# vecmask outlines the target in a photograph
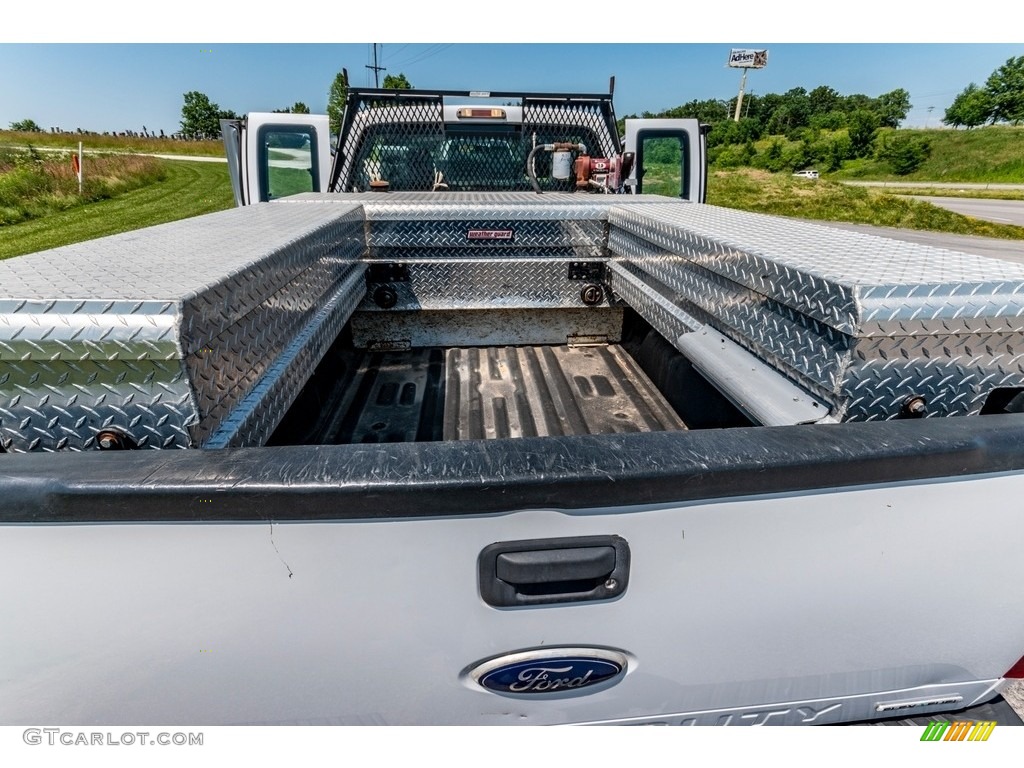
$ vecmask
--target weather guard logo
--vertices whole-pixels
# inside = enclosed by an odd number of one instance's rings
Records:
[[[469,229],[467,232],[467,239],[471,241],[508,241],[510,242],[514,240],[514,230],[510,229]]]
[[[997,723],[993,721],[983,721],[975,722],[969,721],[953,722],[937,721],[928,724],[920,740],[925,741],[987,741]]]

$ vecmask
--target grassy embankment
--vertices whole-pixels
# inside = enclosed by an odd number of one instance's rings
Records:
[[[931,192],[935,194],[1024,200],[1023,191],[1009,190],[906,189],[851,187],[836,182],[844,180],[862,180],[958,183],[1024,183],[1024,128],[994,127],[969,131],[935,130],[906,132],[929,139],[932,153],[915,173],[896,177],[885,161],[875,159],[849,160],[843,169],[814,180],[793,177],[788,170],[776,173],[751,168],[711,169],[707,202],[733,208],[808,219],[847,222],[1011,239],[1024,239],[1024,228],[979,220],[906,197]],[[669,195],[678,193],[678,152],[673,161],[647,168],[643,191]],[[755,145],[759,154],[783,137],[772,137]],[[799,143],[791,142],[782,151],[792,152]]]
[[[1024,239],[1024,227],[993,223],[958,214],[924,202],[892,194],[877,188],[853,187],[822,179],[812,180],[748,169],[713,172],[709,179],[708,202],[715,205],[785,216],[826,221],[838,221],[1008,239]]]
[[[132,187],[129,179],[115,196],[93,202],[80,203],[66,195],[54,197],[53,204],[42,210],[38,207],[47,204],[35,189],[23,190],[19,204],[35,211],[38,217],[16,223],[0,226],[0,259],[203,214],[232,207],[233,201],[226,164],[179,161],[161,161],[149,158],[111,156],[108,161],[130,167],[141,161],[157,163],[158,177]],[[96,178],[99,158],[86,158],[85,179]],[[7,173],[0,176],[0,198],[2,198]],[[70,175],[70,162],[64,159],[61,163]],[[0,201],[0,210],[14,207]],[[77,195],[77,181],[73,188]]]
[[[23,132],[0,130],[0,146],[16,146],[25,147],[29,145],[45,148],[77,149],[79,140],[83,143],[85,151],[98,150],[109,152],[128,152],[220,157],[224,156],[224,145],[220,140],[200,141],[181,141],[163,138],[106,136],[93,134],[58,134]]]
[[[879,130],[871,157],[845,160],[839,169],[830,171],[829,146],[846,141],[846,131],[803,131],[801,137],[768,136],[754,143],[746,165],[756,168],[777,170],[781,175],[787,175],[797,167],[816,167],[826,179],[841,181],[869,181],[878,182],[992,185],[1024,183],[1024,127],[988,126],[972,130],[928,129]],[[901,175],[894,173],[891,163],[877,152],[898,136],[927,142],[931,149],[915,171]],[[891,195],[930,195],[1019,200],[1024,198],[1024,191],[1005,189],[964,189],[937,186],[931,189],[891,187],[886,190]],[[739,144],[713,149],[711,153],[718,160],[712,169],[723,170],[734,167],[738,158],[744,154]],[[805,159],[818,154],[818,161]],[[776,154],[775,160],[770,159],[773,148]]]
[[[898,133],[914,138],[927,139],[931,148],[930,154],[914,172],[900,176],[893,174],[885,161],[874,158],[846,161],[843,168],[829,175],[832,180],[868,180],[913,182],[1024,183],[1024,127],[1000,126],[989,126],[971,130],[927,129],[901,129]],[[883,142],[895,132],[891,129],[881,132],[877,141]]]
[[[0,226],[38,218],[87,203],[114,197],[128,191],[161,181],[167,177],[162,161],[150,157],[124,154],[91,156],[85,161],[87,170],[81,192],[69,157],[59,154],[38,152],[34,149],[23,151],[0,148]]]
[[[784,216],[825,221],[846,222],[1008,239],[1024,239],[1024,227],[993,223],[962,215],[906,196],[890,194],[886,189],[850,186],[824,179],[813,180],[793,177],[788,173],[774,174],[754,168],[710,171],[708,183],[708,203],[725,207]],[[678,194],[678,170],[669,164],[648,167],[644,180],[644,192],[671,195],[673,186]]]
[[[133,154],[140,152],[196,156],[223,156],[223,144],[218,141],[189,142],[152,138],[0,131],[0,259],[231,207],[232,201],[226,165],[167,161]],[[76,150],[80,139],[84,145],[84,182],[81,196],[71,166],[71,150]],[[50,150],[69,150],[63,153]]]

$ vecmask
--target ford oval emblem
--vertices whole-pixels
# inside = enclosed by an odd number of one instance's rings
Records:
[[[562,648],[539,649],[506,655],[480,664],[469,673],[472,679],[483,688],[497,693],[527,695],[564,694],[617,680],[627,670],[628,660],[624,654],[604,649],[590,648]]]

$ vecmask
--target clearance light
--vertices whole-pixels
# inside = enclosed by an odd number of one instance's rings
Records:
[[[457,115],[460,119],[467,118],[506,119],[506,113],[504,109],[496,108],[462,108],[458,110]]]

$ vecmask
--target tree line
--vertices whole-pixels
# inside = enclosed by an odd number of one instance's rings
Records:
[[[982,88],[972,82],[957,96],[944,114],[943,123],[950,126],[972,128],[986,124],[1007,123],[1017,126],[1024,120],[1024,56],[1009,59],[991,74]]]
[[[881,128],[896,128],[912,107],[908,91],[899,88],[875,97],[862,94],[843,95],[830,86],[821,85],[809,91],[801,86],[780,94],[748,95],[743,99],[741,120],[734,120],[735,99],[694,100],[658,113],[644,112],[642,118],[675,118],[694,117],[711,127],[708,137],[709,162],[720,167],[753,166],[773,171],[794,170],[819,164],[826,171],[837,170],[847,160],[870,155],[876,151],[875,142]],[[776,136],[766,151],[758,152],[753,142]],[[915,145],[915,157],[927,156],[927,148]],[[901,152],[906,148],[901,144],[896,149]]]
[[[181,112],[180,131],[172,137],[193,140],[219,139],[221,135],[220,119],[236,119],[240,116],[230,109],[223,109],[203,92],[191,91],[184,94]],[[329,116],[331,132],[335,134],[339,131],[349,86],[346,73],[343,69],[334,78],[328,91],[327,112]],[[414,87],[403,73],[385,76],[383,83],[384,89],[410,89]],[[28,119],[10,123],[10,130],[26,132],[41,132],[45,131],[33,120]],[[292,106],[271,110],[275,113],[290,113],[309,114],[311,109],[304,103],[298,100]],[[77,133],[89,133],[79,129]]]
[[[826,170],[836,170],[847,160],[880,152],[892,161],[898,173],[908,173],[919,165],[928,154],[927,141],[896,139],[875,147],[879,129],[897,127],[911,109],[909,94],[905,89],[898,89],[873,97],[862,94],[843,95],[830,86],[823,85],[808,91],[800,86],[781,94],[749,95],[744,101],[741,120],[733,121],[734,102],[730,100],[694,100],[658,113],[644,112],[643,118],[695,118],[712,126],[708,136],[709,160],[720,167],[751,165],[777,171],[820,165]],[[215,138],[220,136],[219,119],[235,115],[229,110],[222,110],[201,92],[186,93],[182,116],[182,134],[188,137]],[[344,70],[336,75],[328,90],[327,110],[332,135],[340,130],[349,84]],[[405,75],[386,75],[383,88],[410,89],[414,87]],[[778,139],[764,152],[758,153],[753,143],[766,136],[784,136],[791,142],[799,142],[795,148]],[[309,112],[305,104],[298,102],[276,112]],[[623,118],[619,125],[620,132],[624,132]]]
[[[239,116],[232,110],[221,109],[218,104],[211,102],[206,94],[196,91],[190,91],[184,95],[184,101],[181,114],[181,135],[189,139],[219,139],[221,135],[219,120],[224,119],[234,119]],[[329,117],[331,133],[338,133],[340,126],[348,91],[347,75],[342,71],[335,76],[328,91],[327,113]],[[397,75],[386,75],[382,86],[387,89],[410,89],[414,87],[402,72]],[[304,103],[299,101],[288,107],[271,110],[276,113],[294,113],[309,114],[311,109]]]
[[[908,91],[902,88],[874,97],[862,94],[842,95],[830,86],[822,85],[808,91],[804,87],[793,88],[783,94],[747,95],[742,103],[742,115],[739,121],[733,121],[735,101],[719,99],[694,100],[658,113],[644,112],[640,116],[646,118],[694,118],[712,126],[708,139],[709,147],[757,141],[767,136],[783,135],[793,140],[800,140],[807,129],[818,131],[852,130],[855,134],[883,127],[897,127],[912,107]]]

